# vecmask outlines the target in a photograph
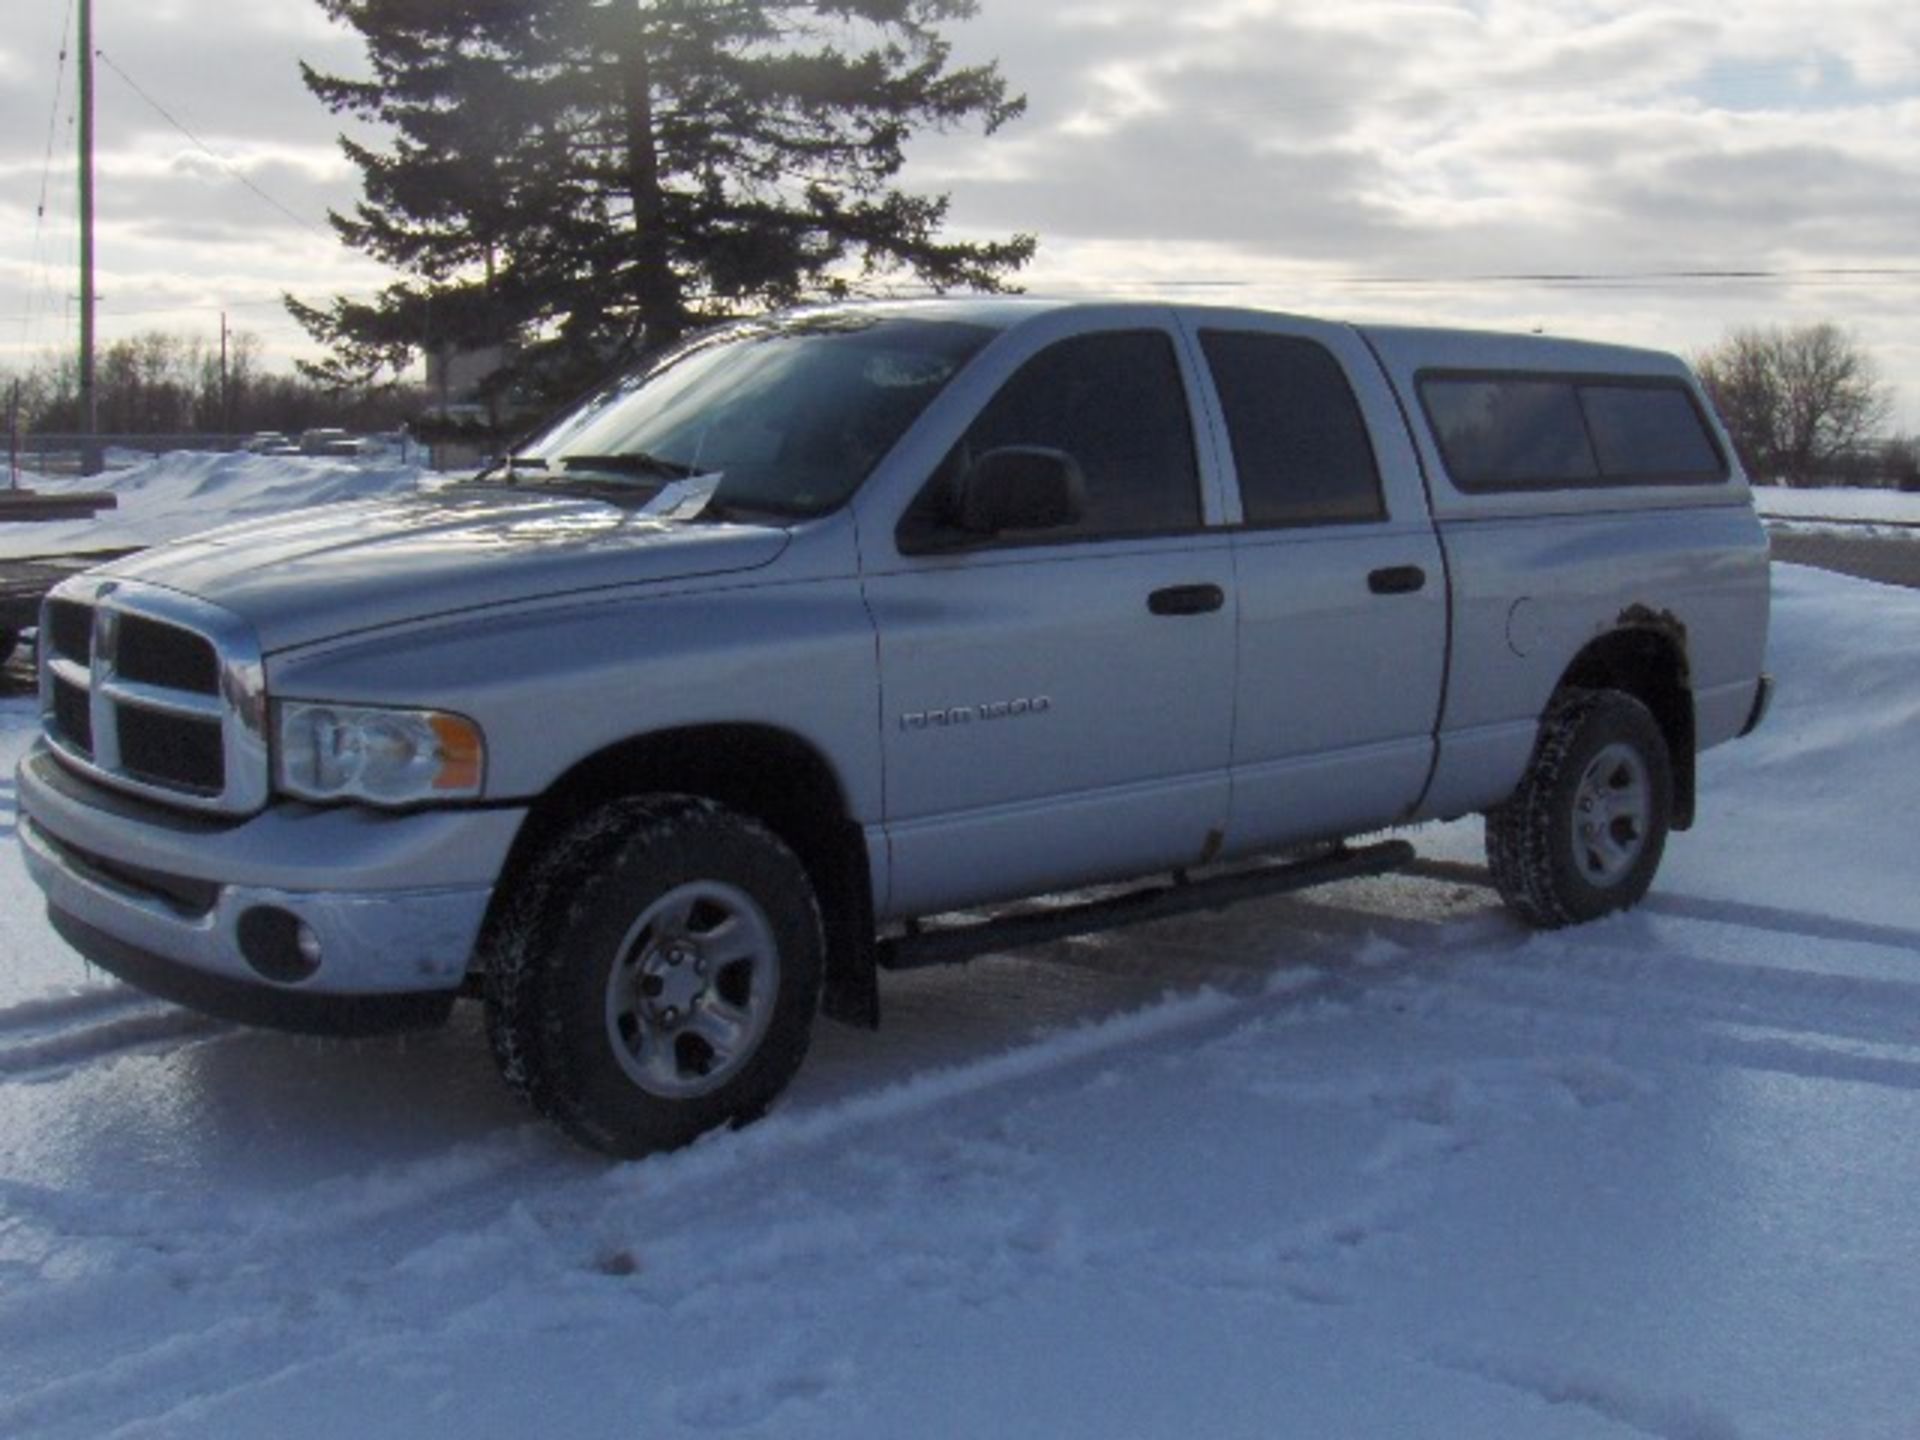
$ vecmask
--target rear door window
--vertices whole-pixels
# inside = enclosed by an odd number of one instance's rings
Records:
[[[1296,526],[1372,521],[1385,517],[1380,478],[1367,427],[1347,378],[1332,354],[1316,342],[1296,337],[1249,331],[1203,330],[1200,339],[1226,421],[1247,524],[1258,526]]]
[[[1688,393],[1676,386],[1619,386],[1587,385],[1580,387],[1581,398],[1602,473],[1612,478],[1638,480],[1685,479],[1718,480],[1725,474],[1721,459]]]

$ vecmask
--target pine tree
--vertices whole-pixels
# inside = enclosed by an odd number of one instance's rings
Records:
[[[975,0],[611,0],[318,0],[329,16],[365,38],[372,75],[358,80],[302,69],[308,87],[336,113],[383,126],[394,138],[385,151],[343,136],[341,143],[362,174],[364,196],[352,214],[331,217],[344,241],[407,274],[369,304],[338,298],[323,308],[288,299],[289,309],[331,353],[312,373],[345,385],[396,372],[424,345],[472,348],[513,341],[515,360],[489,383],[544,397],[570,393],[598,373],[713,321],[808,299],[847,297],[902,277],[935,289],[1002,289],[1035,249],[1032,236],[975,244],[941,239],[948,201],[898,189],[906,143],[917,130],[978,125],[989,135],[1024,109],[992,65],[953,68],[941,25],[973,15]]]

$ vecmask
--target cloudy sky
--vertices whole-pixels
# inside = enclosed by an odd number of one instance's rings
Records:
[[[1186,0],[982,0],[980,16],[954,33],[962,58],[997,58],[1031,110],[997,138],[937,138],[917,147],[911,182],[953,193],[955,228],[984,235],[1026,229],[1043,239],[1029,289],[1207,298],[1339,316],[1548,330],[1693,351],[1737,325],[1833,319],[1855,330],[1897,389],[1899,424],[1920,430],[1920,12],[1912,0],[1685,0],[1665,5],[1596,0]],[[101,333],[160,328],[216,335],[222,309],[282,363],[304,345],[275,297],[369,293],[388,277],[334,242],[323,215],[353,202],[355,176],[333,146],[337,123],[301,86],[295,62],[352,70],[358,47],[306,0],[97,0]],[[0,368],[71,341],[76,327],[70,71],[56,100],[59,54],[72,0],[9,0],[0,66]]]

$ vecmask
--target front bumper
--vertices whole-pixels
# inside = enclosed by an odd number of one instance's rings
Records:
[[[151,990],[226,1014],[236,1009],[183,994],[181,982],[203,977],[215,995],[254,991],[308,999],[284,1007],[289,1013],[324,1008],[323,999],[453,993],[466,975],[492,890],[525,813],[521,808],[422,811],[400,815],[280,804],[237,824],[184,815],[107,790],[68,771],[42,746],[35,746],[18,767],[19,832],[29,874],[45,893],[57,928],[91,959]],[[288,953],[263,955],[261,916],[269,917],[288,938],[304,925],[309,949],[288,965]]]

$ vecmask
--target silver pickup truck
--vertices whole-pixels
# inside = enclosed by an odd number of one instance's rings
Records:
[[[670,1145],[764,1109],[801,1064],[814,1014],[877,1024],[878,970],[961,959],[990,948],[1406,863],[1406,840],[1346,838],[1484,811],[1493,880],[1526,922],[1557,927],[1634,904],[1647,890],[1670,832],[1692,824],[1698,752],[1751,730],[1766,708],[1767,545],[1732,450],[1682,363],[1659,353],[1539,338],[1371,327],[1236,310],[995,300],[844,307],[777,315],[704,334],[596,394],[479,479],[415,498],[324,507],[216,531],[85,573],[48,597],[38,635],[43,736],[19,767],[20,838],[55,927],[79,952],[138,986],[208,1011],[300,1028],[364,1030],[441,1020],[458,995],[478,996],[506,1079],[576,1139],[619,1155]],[[1133,888],[1021,907],[1012,901],[1126,880]]]

